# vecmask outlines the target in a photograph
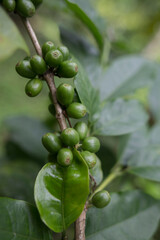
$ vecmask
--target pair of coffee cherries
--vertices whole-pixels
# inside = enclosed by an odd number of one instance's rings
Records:
[[[27,17],[31,17],[35,14],[36,8],[38,8],[43,1],[44,0],[2,0],[2,4],[6,11],[7,10],[9,12],[15,12],[19,14],[21,16],[27,18]]]
[[[51,42],[50,41],[45,43],[42,47],[43,57],[42,57],[38,55],[34,55],[33,57],[27,57],[23,60],[17,63],[16,68],[17,73],[21,76],[25,78],[29,78],[31,79],[27,84],[25,90],[26,94],[31,97],[35,97],[36,96],[41,92],[43,84],[42,85],[43,75],[49,70],[53,70],[54,74],[60,77],[69,78],[73,78],[78,72],[78,68],[77,64],[70,59],[70,54],[68,48],[65,46],[61,46],[56,49],[55,45]]]
[[[86,123],[84,122],[79,122],[75,124],[74,128],[67,128],[60,133],[49,133],[45,134],[42,138],[42,142],[45,148],[52,154],[53,154],[53,158],[54,160],[56,155],[57,162],[62,166],[65,167],[71,165],[71,164],[74,159],[73,160],[72,148],[77,145],[77,148],[81,148],[80,154],[86,162],[86,163],[90,169],[94,167],[96,163],[96,158],[97,160],[95,153],[99,150],[100,146],[100,142],[99,141],[96,137],[88,136],[87,137],[88,131],[88,127]],[[79,144],[80,142],[81,140],[81,144]]]

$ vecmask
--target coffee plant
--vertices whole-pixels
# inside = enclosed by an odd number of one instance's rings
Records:
[[[160,105],[158,100],[160,87],[160,67],[158,63],[150,61],[139,55],[131,55],[115,58],[108,37],[104,35],[105,24],[89,1],[66,0],[59,2],[60,11],[67,10],[64,14],[74,14],[90,32],[91,43],[80,36],[77,27],[77,33],[62,31],[63,44],[48,38],[40,42],[37,36],[37,29],[32,27],[30,20],[36,14],[37,19],[40,14],[39,7],[46,9],[55,7],[57,1],[29,0],[2,0],[0,8],[0,60],[9,58],[12,54],[19,56],[17,49],[23,50],[23,56],[15,66],[15,72],[26,82],[24,93],[32,98],[29,104],[34,105],[34,98],[40,95],[44,91],[48,99],[48,111],[52,116],[49,124],[44,124],[40,121],[25,116],[8,119],[6,123],[9,133],[6,142],[6,154],[0,164],[0,239],[5,240],[49,240],[53,239],[84,240],[159,240],[158,234],[160,217],[159,187],[160,177],[160,134],[159,115]],[[144,102],[135,93],[140,90],[145,92],[147,88],[148,103]],[[41,34],[46,31],[47,26],[42,20],[40,30]],[[30,53],[24,41],[23,36],[27,39],[27,43],[32,49]],[[7,68],[14,67],[8,63]],[[13,80],[12,87],[16,88]],[[20,34],[18,27],[22,28]],[[5,81],[2,76],[0,81]],[[28,37],[32,44],[28,41]]]

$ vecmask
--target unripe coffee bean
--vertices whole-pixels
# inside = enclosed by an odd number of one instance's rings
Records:
[[[71,61],[65,61],[61,63],[57,70],[57,74],[61,77],[66,78],[73,78],[78,72],[78,65],[75,63]]]
[[[55,50],[55,46],[53,42],[49,41],[48,41],[44,43],[42,47],[42,52],[44,57],[45,57],[47,53],[51,50]]]
[[[61,134],[61,139],[66,146],[71,146],[71,147],[75,145],[79,142],[79,136],[76,130],[72,128],[68,128],[64,130],[63,130]]]
[[[71,103],[67,108],[67,110],[66,110],[69,117],[77,119],[83,118],[86,114],[87,111],[85,106],[83,104],[74,102],[75,103]]]
[[[62,147],[62,144],[60,138],[53,133],[49,133],[45,134],[42,138],[42,142],[45,148],[51,153],[55,153],[59,151]]]
[[[41,56],[37,55],[35,55],[31,58],[30,63],[33,70],[36,74],[40,75],[44,74],[47,70],[47,66],[44,60]]]
[[[19,14],[20,15],[23,17],[27,18],[28,17],[32,17],[35,13],[35,7],[33,3],[29,0],[16,0],[16,10]]]
[[[100,191],[96,193],[95,194],[92,199],[92,203],[95,207],[99,208],[103,208],[109,204],[111,199],[110,196],[110,195],[107,191],[103,190],[101,191]]]
[[[96,155],[95,154],[88,151],[85,151],[81,152],[82,157],[83,157],[87,164],[90,170],[91,169],[96,165]]]
[[[86,123],[82,122],[77,122],[79,123],[76,123],[74,127],[77,132],[78,132],[80,139],[81,140],[83,140],[86,136],[87,138],[88,128],[88,127]]]
[[[64,83],[62,83],[62,85],[61,83],[57,89],[57,92],[56,93],[58,101],[63,105],[68,105],[72,103],[74,95],[74,89],[71,85]]]
[[[26,84],[25,90],[26,94],[31,97],[35,97],[36,96],[41,92],[43,85],[41,80],[36,78],[31,80]]]
[[[67,148],[62,148],[58,153],[57,157],[57,161],[61,166],[66,167],[70,165],[71,165],[71,164],[73,160],[73,155],[71,150]]]
[[[62,63],[63,59],[63,57],[62,53],[58,50],[51,50],[46,54],[45,59],[46,62],[49,66],[54,68],[58,66]]]
[[[99,151],[98,150],[100,149],[100,143],[98,138],[94,137],[86,137],[83,142],[82,145],[82,149],[88,151],[95,153]]]
[[[29,61],[27,60],[22,60],[24,61],[20,61],[16,66],[16,69],[17,73],[23,77],[28,78],[34,78],[36,75],[37,74],[33,71]]]

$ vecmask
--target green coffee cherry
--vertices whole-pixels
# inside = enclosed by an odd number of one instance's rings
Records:
[[[100,191],[94,194],[93,198],[92,199],[92,203],[95,207],[99,208],[103,208],[109,204],[111,199],[110,196],[110,195],[107,191],[103,190],[101,191]]]
[[[24,61],[20,61],[16,66],[16,69],[17,73],[23,77],[28,78],[34,78],[36,75],[37,74],[33,71],[29,61],[27,60],[22,60]]]
[[[79,136],[76,130],[72,128],[68,128],[64,130],[63,130],[61,134],[61,139],[66,146],[71,146],[71,147],[75,145],[79,142]]]
[[[86,137],[83,142],[82,145],[82,149],[88,151],[95,153],[99,151],[98,150],[100,149],[100,142],[98,138],[94,137]]]
[[[33,3],[29,0],[17,0],[16,3],[16,10],[19,14],[20,15],[23,17],[27,18],[28,17],[32,17],[35,13],[35,7]]]
[[[41,91],[43,86],[42,81],[39,79],[35,79],[37,78],[30,80],[26,85],[25,90],[26,94],[30,97],[34,97],[38,95]]]
[[[43,1],[44,0],[31,0],[35,7],[38,8]]]
[[[43,58],[41,56],[37,55],[36,55],[32,57],[30,61],[31,66],[34,72],[38,74],[38,75],[42,75],[43,74],[47,71],[47,67],[45,62]]]
[[[3,6],[7,11],[12,12],[15,10],[16,3],[15,0],[3,0],[2,2]]]
[[[87,111],[85,106],[83,104],[74,102],[75,103],[71,103],[67,108],[67,113],[69,117],[77,119],[83,118],[86,114]]]
[[[44,57],[45,57],[47,53],[51,50],[55,50],[55,46],[53,42],[49,41],[48,41],[44,43],[42,47],[42,52]]]
[[[56,67],[61,64],[63,60],[63,56],[61,52],[58,50],[51,50],[46,54],[45,59],[46,63],[51,67],[55,68]]]
[[[78,65],[76,63],[69,61],[65,61],[61,63],[57,70],[57,74],[61,77],[68,78],[73,78],[78,72]]]
[[[87,164],[90,170],[92,168],[96,165],[96,155],[95,154],[88,151],[85,151],[81,152],[82,157],[83,157]]]
[[[55,116],[56,115],[56,111],[54,105],[52,104],[51,103],[48,107],[49,112],[53,115]]]
[[[77,122],[79,123],[76,123],[74,127],[77,132],[78,132],[80,139],[81,140],[83,140],[87,135],[88,131],[88,127],[86,123],[82,122]]]
[[[61,83],[57,89],[57,93],[56,93],[58,101],[63,105],[68,105],[72,103],[74,95],[74,89],[71,85],[63,83],[62,84]]]
[[[71,164],[73,160],[73,155],[71,150],[67,148],[62,148],[58,153],[57,157],[57,161],[61,166],[65,167],[71,165]]]
[[[55,153],[59,151],[62,147],[62,144],[60,139],[57,135],[56,137],[56,134],[50,133],[45,134],[42,138],[42,142],[45,148],[51,153]]]
[[[64,61],[68,60],[69,56],[69,49],[65,46],[59,46],[57,49],[62,53],[63,57],[63,61]]]

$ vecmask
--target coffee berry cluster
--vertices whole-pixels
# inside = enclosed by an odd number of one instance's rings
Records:
[[[9,12],[13,12],[17,13],[21,16],[27,18],[27,17],[31,17],[35,14],[36,8],[38,8],[43,1],[44,0],[0,0],[0,2],[2,2],[3,7]]]
[[[44,43],[42,47],[42,51],[43,57],[36,55],[32,57],[27,57],[23,60],[17,63],[16,68],[17,73],[21,76],[31,80],[26,84],[25,91],[28,96],[33,97],[37,96],[41,92],[43,84],[43,78],[47,72],[51,72],[55,75],[59,77],[68,78],[73,78],[78,72],[78,67],[76,63],[72,61],[68,48],[64,46],[61,46],[56,48],[53,42],[48,41]],[[86,163],[89,169],[93,168],[96,165],[97,157],[95,153],[99,151],[100,147],[99,139],[93,136],[89,136],[89,130],[87,125],[84,121],[80,121],[75,124],[74,128],[70,127],[65,129],[60,133],[59,132],[53,133],[49,133],[45,134],[42,138],[42,143],[49,153],[49,161],[56,161],[60,166],[65,168],[70,166],[74,160],[73,149],[75,146],[78,149],[82,157]],[[86,115],[87,111],[86,107],[81,103],[77,93],[73,86],[69,84],[63,83],[57,87],[56,94],[57,100],[61,107],[66,118],[82,119]],[[110,197],[108,191],[99,191],[92,197],[91,203],[95,206],[99,208],[105,207],[110,201]],[[49,111],[54,115],[56,115],[55,107],[52,102],[49,106]]]
[[[53,71],[55,76],[66,78],[72,78],[76,75],[78,71],[78,67],[76,63],[71,60],[70,54],[68,48],[64,46],[61,46],[57,48],[55,47],[54,43],[53,43],[49,41],[42,46],[43,57],[39,56],[40,55],[35,55],[32,57],[27,57],[23,60],[17,63],[16,68],[17,73],[22,77],[31,79],[27,84],[25,88],[25,91],[28,96],[33,97],[37,96],[41,91],[43,86],[42,79],[43,81],[43,75],[48,71]]]

